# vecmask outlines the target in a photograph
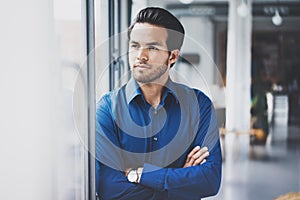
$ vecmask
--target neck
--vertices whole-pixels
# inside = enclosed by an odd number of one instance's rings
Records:
[[[159,82],[143,83],[138,83],[140,87],[142,92],[145,99],[152,107],[157,108],[161,100],[163,90],[164,86],[167,81],[167,80],[163,82]]]

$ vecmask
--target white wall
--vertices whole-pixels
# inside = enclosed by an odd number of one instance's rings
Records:
[[[192,87],[200,89],[207,95],[208,95],[213,102],[216,107],[225,107],[225,97],[224,88],[220,84],[222,81],[217,67],[214,60],[214,43],[215,45],[214,36],[214,25],[210,18],[195,16],[187,16],[179,18],[185,28],[186,34],[183,46],[181,51],[181,55],[188,53],[196,53],[200,56],[200,60],[199,64],[193,64],[193,66],[181,63],[179,63],[174,66],[174,70],[176,73],[175,80],[182,82]]]
[[[182,53],[198,53],[200,56],[200,62],[198,66],[194,66],[203,74],[203,76],[208,85],[212,85],[214,81],[213,79],[214,75],[214,63],[213,59],[214,49],[214,29],[212,21],[208,18],[202,17],[181,17],[180,19],[184,26],[186,31],[186,38],[183,45],[182,49]]]
[[[55,140],[61,130],[56,127],[61,112],[56,112],[59,105],[59,100],[53,97],[58,97],[60,92],[59,87],[60,82],[59,77],[59,68],[58,57],[52,52],[55,52],[55,43],[53,22],[52,17],[53,7],[50,1],[43,1],[33,0],[25,1],[18,0],[5,2],[5,6],[1,6],[0,14],[0,18],[2,26],[0,34],[1,42],[1,71],[0,75],[1,99],[0,108],[1,112],[0,116],[1,126],[0,154],[1,162],[0,168],[1,186],[0,199],[31,199],[35,200],[40,199],[50,200],[53,192],[52,181],[52,172],[51,165],[54,159],[53,150],[55,147]]]
[[[0,199],[11,200],[19,199],[26,200],[81,199],[81,181],[79,177],[81,170],[81,146],[73,123],[72,100],[72,89],[75,77],[61,62],[63,57],[68,55],[68,61],[78,63],[80,55],[75,59],[72,54],[80,52],[61,48],[65,45],[70,43],[65,41],[66,37],[59,31],[66,30],[56,26],[53,13],[55,9],[53,0],[42,1],[38,0],[31,0],[27,1],[17,0],[15,1],[6,1],[0,8],[0,21],[2,26],[0,34],[1,71],[0,76],[0,89],[1,93],[0,108],[0,132],[1,136],[0,145],[0,156],[1,160],[0,171]],[[75,34],[69,32],[71,40],[75,39],[72,45],[81,45]],[[66,7],[60,9],[67,13],[73,5],[61,3]],[[58,40],[57,34],[61,35]],[[58,2],[57,6],[62,6]],[[81,16],[80,9],[78,15]]]

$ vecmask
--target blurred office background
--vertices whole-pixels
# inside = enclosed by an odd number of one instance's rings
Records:
[[[43,1],[33,0],[25,1],[17,0],[2,2],[0,18],[1,24],[0,38],[1,42],[1,75],[0,128],[1,132],[0,153],[2,161],[0,167],[1,186],[0,199],[91,199],[94,186],[93,168],[89,158],[93,157],[91,140],[93,128],[92,110],[93,104],[102,94],[117,86],[126,71],[122,63],[126,63],[126,42],[124,35],[128,24],[139,9],[148,6],[158,6],[166,8],[177,16],[184,24],[186,31],[186,39],[181,54],[183,59],[173,68],[173,78],[201,89],[213,100],[219,121],[223,158],[223,176],[221,189],[218,195],[207,199],[237,200],[257,199],[261,200],[275,199],[282,195],[300,191],[300,22],[300,0],[164,0],[135,0],[131,1],[107,0],[86,1],[82,0],[49,0]],[[109,65],[113,56],[120,58],[115,66]],[[95,76],[91,82],[91,67],[93,67]]]

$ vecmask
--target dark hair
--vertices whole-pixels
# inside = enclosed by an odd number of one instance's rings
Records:
[[[165,28],[167,29],[168,36],[167,39],[166,43],[169,51],[171,51],[177,49],[181,50],[180,49],[183,43],[185,33],[184,28],[180,21],[172,14],[168,11],[162,8],[156,7],[149,7],[142,9],[137,15],[134,21],[130,26],[128,30],[128,37],[130,40],[130,35],[133,28],[136,23],[147,23]]]

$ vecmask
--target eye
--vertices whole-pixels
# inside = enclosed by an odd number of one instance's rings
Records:
[[[159,50],[157,47],[153,46],[149,46],[148,49],[150,50],[154,50],[155,51]]]
[[[136,44],[132,44],[131,43],[130,48],[135,49],[139,48],[138,47],[138,45]]]

